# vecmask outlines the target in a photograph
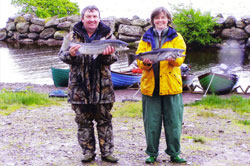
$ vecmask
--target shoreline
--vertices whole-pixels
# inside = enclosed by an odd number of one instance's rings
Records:
[[[49,85],[45,84],[41,85],[39,84],[25,83],[1,83],[0,81],[0,92],[2,89],[11,90],[20,90],[18,91],[27,90],[31,90],[38,93],[45,93],[49,94],[51,91],[56,90],[62,90],[67,91],[67,87],[56,87],[53,85]],[[137,101],[141,100],[141,95],[140,90],[138,93],[138,88],[128,89],[115,89],[115,96],[116,102],[131,101]],[[201,92],[197,93],[187,92],[183,92],[183,102],[184,104],[188,104],[202,99],[203,95],[203,93]],[[231,94],[221,95],[219,96],[222,97],[229,97],[233,95],[239,95],[245,98],[250,98],[250,93],[246,94],[237,93],[229,93]]]

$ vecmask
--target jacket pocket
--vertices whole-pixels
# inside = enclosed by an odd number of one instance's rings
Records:
[[[180,91],[182,90],[182,86],[181,77],[178,77],[176,74],[172,73],[167,74],[169,75],[169,83],[168,85],[171,93],[172,92]]]
[[[76,68],[78,67],[73,67],[70,72],[69,75],[69,85],[72,86],[79,86],[83,82],[81,74],[78,68],[80,67]]]

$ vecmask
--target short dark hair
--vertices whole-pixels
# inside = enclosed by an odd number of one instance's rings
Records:
[[[94,10],[98,11],[99,15],[100,18],[100,12],[98,8],[96,6],[92,5],[90,6],[86,6],[81,12],[81,18],[83,18],[86,11],[88,10],[93,11]]]
[[[151,23],[154,27],[155,26],[153,22],[155,17],[157,16],[162,12],[167,16],[168,20],[168,25],[172,23],[172,17],[169,11],[164,7],[159,7],[157,8],[152,11],[150,19],[151,19]]]

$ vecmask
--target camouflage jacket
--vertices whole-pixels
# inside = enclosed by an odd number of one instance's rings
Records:
[[[111,103],[115,101],[114,91],[112,82],[111,78],[111,74],[110,65],[116,61],[117,61],[117,57],[115,54],[109,55],[100,55],[95,59],[93,59],[93,55],[81,55],[73,57],[69,54],[69,47],[64,40],[59,53],[59,58],[65,63],[69,64],[70,68],[68,87],[69,102],[73,104],[100,104]],[[81,21],[74,26],[73,31],[66,36],[70,41],[79,42],[87,42],[85,36],[86,32]],[[102,40],[111,38],[110,28],[101,22],[100,22],[96,32],[95,32],[93,40]]]

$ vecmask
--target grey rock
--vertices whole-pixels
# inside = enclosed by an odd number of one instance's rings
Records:
[[[17,23],[22,22],[26,22],[26,19],[22,16],[18,15],[20,16],[15,17],[14,22]]]
[[[235,39],[239,40],[242,39],[246,39],[248,38],[248,34],[242,29],[238,28],[233,28],[229,29],[223,29],[222,33],[222,37],[224,38],[231,39]]]
[[[120,34],[119,33],[119,37],[118,38],[123,41],[130,42],[132,42],[140,40],[140,37],[138,36],[128,36]]]
[[[40,38],[43,39],[47,39],[54,36],[54,33],[57,31],[53,28],[46,28],[48,29],[44,29],[40,34]]]
[[[225,21],[226,20],[222,17],[217,17],[215,18],[214,18],[216,23],[221,24],[219,25],[223,25]]]
[[[21,43],[29,44],[33,44],[34,42],[34,40],[32,39],[27,38],[25,39],[20,40]]]
[[[16,30],[16,26],[14,22],[8,22],[6,25],[6,29],[7,31],[11,31]]]
[[[242,20],[237,20],[236,23],[236,27],[239,28],[243,29],[246,25]]]
[[[247,25],[244,29],[249,36],[250,34],[250,25]]]
[[[12,22],[14,22],[15,18],[15,16],[13,17],[9,17],[7,21],[7,23]]]
[[[250,25],[250,15],[246,15],[242,17],[241,20],[248,25],[249,23]]]
[[[45,44],[49,45],[50,46],[57,46],[62,44],[62,40],[58,40],[50,38],[50,40],[49,38],[46,42],[45,40]]]
[[[8,31],[8,32],[7,36],[10,37],[12,37],[14,35],[13,31]]]
[[[67,21],[67,17],[61,17],[63,18],[59,18],[59,23],[61,23]]]
[[[46,42],[46,40],[42,39],[38,39],[37,43],[40,45],[44,45]]]
[[[81,17],[78,15],[71,15],[73,16],[68,16],[67,19],[67,21],[70,21],[74,23],[74,22],[78,22],[81,21]]]
[[[131,24],[136,26],[140,26],[144,27],[148,25],[148,22],[146,20],[142,19],[135,19],[131,21]]]
[[[28,36],[28,38],[36,40],[39,38],[39,34],[37,33],[29,33]]]
[[[5,40],[7,37],[7,32],[5,28],[1,28],[3,29],[0,29],[0,41]]]
[[[29,28],[29,31],[32,32],[39,33],[43,31],[44,30],[44,26],[43,26],[36,24],[31,24]]]
[[[228,16],[224,23],[225,25],[225,27],[231,27],[235,26],[236,18],[233,16]]]
[[[55,18],[52,18],[52,19],[47,22],[46,21],[45,28],[53,27],[56,27],[59,23],[59,19]]]
[[[16,30],[21,33],[27,33],[29,29],[29,22],[18,22],[16,25]]]
[[[141,36],[143,35],[143,31],[142,27],[138,26],[126,25],[122,24],[119,26],[118,33],[121,34],[122,34],[130,36]]]
[[[103,23],[111,28],[111,33],[114,33],[116,29],[115,30],[116,23],[116,19],[111,17],[107,18],[102,19],[102,21]]]
[[[23,15],[23,16],[27,22],[30,22],[32,18],[35,18],[35,16],[31,14],[27,14],[29,13]]]
[[[26,33],[22,33],[24,34],[16,32],[15,32],[13,33],[13,37],[15,40],[19,40],[24,39],[28,37],[28,34]]]
[[[45,24],[45,20],[40,18],[32,18],[31,21],[31,23],[44,26]]]
[[[136,15],[135,14],[132,18],[132,20],[140,19],[140,17]]]
[[[127,25],[131,25],[131,23],[129,19],[127,18],[126,18],[120,17],[122,18],[118,18],[116,19],[118,23]]]
[[[69,30],[71,26],[72,22],[68,21],[64,21],[66,22],[62,22],[57,25],[57,28],[60,29],[65,30]]]
[[[249,37],[246,43],[246,47],[250,48],[250,39]]]

